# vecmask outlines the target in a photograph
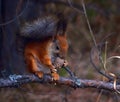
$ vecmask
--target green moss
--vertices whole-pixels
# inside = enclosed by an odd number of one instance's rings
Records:
[[[59,69],[59,72],[58,72],[60,76],[66,76],[67,74],[66,70],[63,68]]]

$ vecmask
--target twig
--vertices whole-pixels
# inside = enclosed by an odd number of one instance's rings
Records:
[[[98,44],[97,46],[96,39],[95,38],[91,27],[89,21],[86,11],[86,6],[85,8],[84,0],[82,0],[82,5],[84,13],[87,23],[90,33],[91,37],[92,37],[93,41],[95,47],[99,53],[100,56],[100,50],[98,48]],[[93,51],[93,47],[91,50],[90,56],[90,60],[93,66],[98,72],[99,73],[104,76],[108,78],[108,79],[112,79],[110,77],[100,70],[101,69],[97,67],[93,61],[92,57]],[[71,0],[68,0],[69,3],[71,7],[75,9],[75,10],[79,12],[79,9],[74,8],[73,4],[72,4]],[[101,56],[98,57],[101,58]],[[101,60],[100,59],[100,61],[101,61]]]
[[[90,25],[86,11],[86,6],[85,8],[84,0],[82,0],[82,5],[85,16],[87,23],[87,24],[89,28],[90,34],[93,40],[95,46],[97,46],[94,34],[93,33],[92,29]]]
[[[10,75],[9,78],[1,78],[0,81],[0,88],[10,87],[14,87],[20,85],[30,83],[42,83],[40,84],[47,83],[52,83],[50,84],[54,83],[53,84],[55,83],[59,85],[64,85],[74,88],[92,88],[103,89],[111,91],[115,91],[113,83],[109,82],[99,81],[95,80],[79,79],[72,79],[63,77],[59,77],[61,78],[57,81],[52,81],[52,77],[49,75],[47,74],[46,73],[42,79],[39,79],[37,76],[33,75]],[[120,85],[118,85],[120,84],[116,85],[116,89],[119,90],[120,90]]]
[[[71,5],[67,2],[66,2],[59,0],[39,0],[38,3],[45,3],[46,4],[53,3],[57,5],[63,5],[67,7],[71,7]],[[0,23],[0,27],[1,26],[7,25],[15,21],[15,19],[16,21],[18,17],[19,18],[22,14],[23,16],[24,11],[27,9],[29,2],[29,0],[27,0],[27,2],[26,6],[23,11],[10,20],[5,22]],[[87,4],[87,8],[89,9],[93,9],[94,11],[98,12],[103,15],[106,16],[104,12],[105,11],[100,9],[97,7],[93,7],[95,6],[91,4]],[[72,3],[72,7],[74,7],[74,9],[78,10],[82,15],[84,13],[81,6],[75,3]],[[20,8],[18,6],[17,10],[19,11]],[[22,3],[22,1],[19,2]],[[19,3],[18,4],[19,6]],[[20,4],[20,6],[21,6],[21,5]]]
[[[91,50],[90,55],[90,61],[93,66],[98,73],[99,73],[110,80],[112,80],[114,79],[105,73],[106,72],[101,71],[101,68],[97,66],[93,60],[93,53],[95,52],[92,52],[96,49],[97,50],[99,55],[97,56],[100,57],[101,53],[100,49],[99,51],[99,46],[101,45],[97,45],[97,47],[93,47]],[[99,59],[100,59],[101,58],[99,58]]]
[[[24,9],[22,9],[24,10],[20,12],[20,13],[10,20],[3,23],[4,22],[0,23],[0,26],[4,26],[9,24],[15,21],[21,16],[23,15],[28,6],[29,2],[29,0],[27,0],[27,3]]]

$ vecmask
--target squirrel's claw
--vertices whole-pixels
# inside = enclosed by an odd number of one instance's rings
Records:
[[[59,80],[59,74],[55,73],[52,73],[52,80],[56,81]]]

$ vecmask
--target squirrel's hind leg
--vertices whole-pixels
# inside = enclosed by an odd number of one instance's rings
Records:
[[[33,55],[31,54],[27,54],[26,57],[26,62],[30,71],[36,75],[40,78],[43,78],[44,73],[41,71],[40,70],[37,64],[37,62]]]

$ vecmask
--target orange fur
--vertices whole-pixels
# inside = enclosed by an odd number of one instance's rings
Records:
[[[25,57],[26,63],[30,71],[35,74],[39,76],[38,77],[42,78],[43,76],[43,72],[41,72],[37,65],[36,59],[51,70],[52,74],[51,74],[54,80],[58,80],[59,79],[59,75],[58,75],[54,66],[52,63],[51,59],[51,55],[49,54],[51,54],[50,49],[52,49],[51,44],[53,43],[53,39],[54,38],[51,37],[47,38],[41,41],[31,42],[26,45],[24,53]],[[66,34],[61,34],[63,35],[57,35],[56,39],[60,48],[59,49],[59,53],[60,57],[65,58],[67,52],[68,46],[67,40],[66,38]]]

